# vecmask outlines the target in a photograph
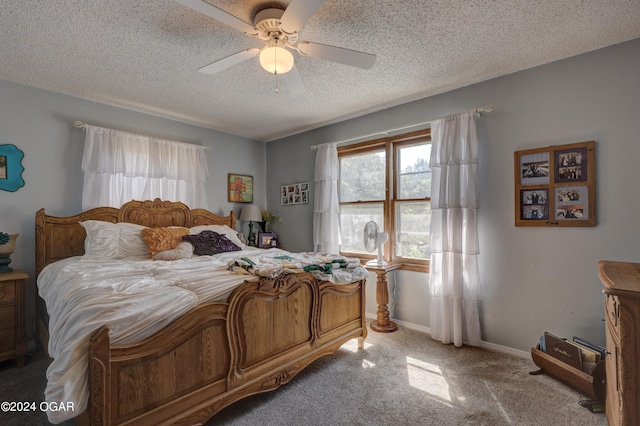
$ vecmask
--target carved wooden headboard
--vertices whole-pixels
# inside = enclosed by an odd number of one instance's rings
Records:
[[[36,214],[35,220],[36,276],[40,273],[45,266],[56,261],[73,256],[80,256],[84,254],[84,242],[86,234],[84,229],[79,222],[89,220],[99,220],[113,223],[122,222],[128,222],[150,227],[180,226],[187,227],[202,225],[226,225],[235,230],[236,218],[235,212],[231,211],[229,216],[219,216],[203,209],[191,209],[183,203],[166,201],[156,199],[152,201],[132,201],[125,204],[119,209],[110,207],[102,207],[89,210],[73,216],[65,217],[46,216],[45,209],[40,209]]]

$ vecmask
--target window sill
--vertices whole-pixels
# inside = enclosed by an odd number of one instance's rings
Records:
[[[402,266],[398,269],[403,270],[418,272],[429,273],[429,265],[427,264],[416,264],[404,263],[400,262]]]

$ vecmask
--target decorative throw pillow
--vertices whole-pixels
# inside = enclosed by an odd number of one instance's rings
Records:
[[[224,225],[201,225],[190,228],[190,235],[196,235],[205,230],[217,232],[219,234],[225,235],[228,239],[240,248],[244,248],[244,244],[239,239],[237,231],[228,226]]]
[[[184,259],[189,259],[193,257],[194,247],[191,243],[187,242],[182,242],[177,245],[174,249],[162,251],[153,256],[153,260],[161,260],[170,261]]]
[[[147,228],[142,230],[141,235],[146,243],[151,259],[159,252],[174,249],[178,244],[182,242],[182,236],[189,234],[189,229],[181,227],[160,227],[156,228]]]
[[[226,235],[222,235],[216,232],[208,230],[205,230],[196,235],[185,235],[181,238],[194,246],[194,254],[199,255],[210,255],[227,252],[237,251],[241,251],[242,249],[228,239]]]

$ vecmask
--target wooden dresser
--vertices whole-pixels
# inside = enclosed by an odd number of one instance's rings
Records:
[[[608,425],[640,425],[640,345],[640,263],[599,261],[599,276],[604,286],[605,301],[606,345],[608,354],[606,358],[606,413]]]
[[[24,362],[26,350],[24,339],[25,338],[24,327],[24,294],[25,280],[29,275],[21,271],[15,270],[15,271],[4,273],[0,273],[0,361],[11,359],[15,359],[19,368],[24,366]]]

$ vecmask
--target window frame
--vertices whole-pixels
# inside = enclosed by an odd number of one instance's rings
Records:
[[[430,201],[431,197],[415,199],[398,199],[398,150],[405,147],[431,141],[430,127],[428,128],[393,136],[376,139],[346,146],[338,147],[338,158],[342,157],[384,150],[386,162],[385,173],[385,191],[386,195],[384,200],[365,200],[350,202],[339,202],[340,206],[347,205],[383,203],[384,230],[389,233],[389,243],[384,245],[384,260],[402,265],[400,269],[422,272],[429,272],[429,259],[404,258],[396,255],[396,207],[398,203]],[[376,259],[376,254],[366,254],[341,251],[341,254],[351,257],[358,257],[365,260]]]

